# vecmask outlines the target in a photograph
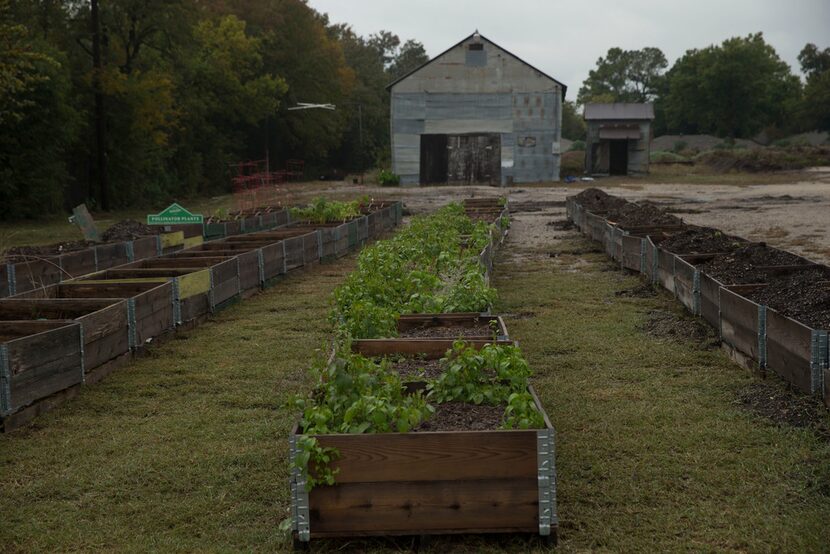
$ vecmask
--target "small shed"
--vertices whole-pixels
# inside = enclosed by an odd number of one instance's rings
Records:
[[[651,125],[654,118],[653,103],[593,103],[585,105],[584,115],[587,125],[587,131],[585,155],[585,171],[593,175],[624,175],[648,173],[652,133]]]
[[[402,185],[438,183],[507,185],[517,183],[554,181],[559,179],[562,105],[567,86],[476,32],[433,59],[389,85],[391,96],[391,138],[393,171],[400,176]]]

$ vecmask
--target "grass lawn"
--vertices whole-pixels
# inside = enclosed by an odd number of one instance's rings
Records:
[[[696,345],[658,340],[637,329],[649,309],[676,306],[670,297],[621,298],[614,292],[634,286],[638,280],[610,270],[603,254],[566,254],[591,247],[585,240],[550,241],[541,248],[522,249],[515,233],[496,265],[501,310],[516,315],[506,322],[537,372],[534,383],[556,427],[561,550],[665,551],[669,550],[812,551],[826,550],[830,536],[830,446],[805,429],[779,428],[743,411],[734,401],[737,390],[754,380],[717,351],[700,350]],[[84,391],[79,398],[38,419],[33,427],[0,437],[0,543],[5,551],[280,551],[290,549],[277,530],[288,508],[287,436],[296,414],[285,406],[291,395],[310,387],[304,369],[328,336],[328,293],[353,266],[353,257],[289,278],[264,293],[222,312],[210,323],[151,350],[151,354]],[[453,537],[434,540],[432,552],[536,551],[538,544],[525,538]],[[388,551],[407,547],[406,541],[321,542],[314,550]]]

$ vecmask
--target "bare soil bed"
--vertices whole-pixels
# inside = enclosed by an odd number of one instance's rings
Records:
[[[101,234],[101,241],[97,242],[82,240],[58,242],[52,244],[36,246],[13,246],[7,249],[4,254],[6,258],[16,258],[54,256],[82,250],[99,245],[115,242],[134,240],[142,236],[155,235],[161,233],[161,227],[156,227],[145,225],[137,221],[128,219],[117,222]]]
[[[617,223],[618,226],[624,229],[641,226],[678,225],[683,223],[681,219],[669,213],[663,209],[650,202],[645,201],[640,203],[629,203],[617,208],[610,209],[606,217],[611,221]]]
[[[437,431],[472,431],[495,430],[500,428],[506,407],[499,405],[495,406],[456,402],[448,402],[435,406],[435,413],[427,420],[423,422],[412,431],[418,432]]]
[[[820,329],[830,329],[830,271],[826,268],[819,268],[812,270],[797,271],[791,274],[772,277],[768,280],[768,286],[746,293],[747,297],[757,303],[766,305],[787,316],[813,328]]]
[[[427,360],[419,358],[402,358],[392,363],[392,368],[397,372],[404,382],[418,381],[428,379],[434,379],[440,376],[443,372],[439,359],[431,360]]]
[[[579,204],[589,211],[596,212],[598,211],[603,212],[621,208],[626,205],[628,201],[620,197],[613,196],[598,188],[589,188],[576,195],[577,200]]]
[[[660,248],[676,254],[690,254],[731,252],[747,243],[744,239],[728,235],[716,229],[701,227],[692,227],[673,235],[660,242]]]
[[[768,277],[768,272],[758,267],[773,266],[796,265],[805,263],[803,259],[791,253],[774,248],[770,248],[764,243],[753,243],[737,249],[730,253],[715,257],[698,265],[699,269],[725,284],[745,284],[765,282]]]
[[[399,336],[403,338],[451,338],[474,337],[495,337],[496,333],[492,327],[487,323],[483,323],[471,326],[458,325],[448,326],[425,326],[409,329],[399,332]]]

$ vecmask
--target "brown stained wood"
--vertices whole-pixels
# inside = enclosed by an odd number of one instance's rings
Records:
[[[163,310],[167,307],[172,306],[172,292],[173,288],[171,283],[164,284],[155,286],[151,289],[139,294],[134,297],[136,319],[140,319],[151,315],[156,312]]]
[[[440,432],[345,435],[317,435],[321,445],[338,448],[342,456],[334,464],[339,469],[337,483],[446,480],[459,479],[500,479],[536,477],[536,430],[511,431]]]
[[[369,483],[356,483],[313,489],[310,494],[311,533],[340,533],[351,534],[355,531],[386,533],[387,530],[412,532],[476,529],[481,530],[508,528],[538,533],[538,491],[535,477],[526,479],[467,481],[395,482],[380,485]]]
[[[37,299],[8,298],[0,300],[0,320],[29,319],[73,319],[105,308],[122,301],[121,299]]]
[[[641,258],[642,238],[625,235],[622,237],[621,252],[621,263],[623,268],[635,271],[640,272],[641,268]]]
[[[6,342],[71,325],[77,324],[74,320],[22,320],[0,321],[0,342]]]
[[[94,249],[91,248],[61,255],[60,263],[65,275],[64,279],[76,277],[97,271],[96,262],[96,258]]]
[[[28,291],[37,288],[57,283],[67,276],[61,270],[57,262],[57,257],[53,259],[31,259],[26,261],[13,264],[15,268],[16,285],[15,289],[17,293]]]
[[[696,268],[678,256],[675,261],[674,284],[675,294],[679,301],[691,312],[695,313],[695,302],[694,279]]]
[[[172,254],[166,258],[171,259],[180,259],[203,258],[230,258],[239,255],[240,251],[228,250],[197,250],[194,248]]]
[[[201,270],[200,268],[133,268],[119,269],[112,269],[90,276],[81,279],[80,281],[89,280],[113,280],[139,278],[150,278],[154,277],[165,278],[171,278],[194,273]]]
[[[421,355],[426,359],[437,359],[443,357],[457,339],[364,339],[352,341],[352,350],[367,357],[394,354]],[[465,343],[477,349],[481,349],[485,344],[514,345],[514,341],[506,340],[463,339]]]
[[[72,325],[39,333],[8,342],[9,368],[12,379],[11,385],[21,396],[12,399],[13,405],[21,406],[41,393],[44,386],[48,388],[53,385],[37,383],[54,374],[61,374],[74,371],[79,383],[82,377],[80,363],[81,349],[79,325]],[[47,393],[57,392],[55,388]],[[28,399],[25,403],[21,398]]]
[[[2,262],[2,259],[0,259],[0,298],[8,296],[10,292],[9,288],[8,277],[8,264]]]
[[[646,238],[645,261],[645,273],[648,277],[650,281],[655,282],[654,267],[654,258],[655,252],[654,243],[651,236]]]
[[[133,241],[133,248],[134,260],[137,260],[154,257],[158,255],[158,240],[156,236],[140,237]]]
[[[255,242],[251,241],[245,242],[210,242],[202,244],[199,248],[203,251],[233,251],[234,255],[243,252],[257,249],[270,243],[269,241],[259,241]]]
[[[207,315],[210,311],[210,306],[209,299],[207,294],[198,294],[181,300],[180,305],[181,316],[182,322],[188,322],[196,320]]]
[[[673,293],[675,292],[674,283],[674,268],[675,254],[660,249],[658,252],[658,280],[665,289]]]
[[[260,287],[259,250],[242,254],[238,257],[239,263],[239,274],[240,286],[242,290],[246,290]]]
[[[265,279],[267,280],[275,277],[283,273],[283,246],[281,242],[273,245],[267,246],[262,248],[263,256]]]
[[[732,287],[720,288],[720,304],[722,339],[738,350],[755,360],[759,360],[758,343],[758,305],[742,296]]]
[[[84,337],[84,368],[87,373],[115,358],[122,356],[130,351],[129,338],[127,326],[125,325],[121,330],[105,335],[101,335],[97,338],[89,341]]]
[[[701,272],[700,277],[701,315],[706,321],[716,329],[720,329],[720,289],[722,284],[712,277],[705,273]]]
[[[238,294],[240,289],[238,279],[235,277],[219,284],[214,284],[213,291],[213,299],[214,305],[219,305],[233,298]]]
[[[124,300],[121,301],[77,318],[82,325],[84,330],[84,340],[87,345],[94,341],[114,333],[121,332],[126,336],[128,323],[127,308],[127,302]]]
[[[157,258],[144,261],[133,267],[144,268],[204,268],[224,262],[233,258],[226,256],[219,257],[206,257],[184,258]]]
[[[812,329],[767,307],[767,368],[773,371],[786,381],[793,384],[802,392],[806,394],[811,394],[812,380],[811,360],[812,350],[811,345]]]
[[[81,390],[81,385],[77,384],[38,400],[31,405],[21,409],[15,413],[5,417],[2,421],[2,429],[4,433],[9,433],[24,426],[33,420],[38,416],[55,408],[70,400],[79,394]]]

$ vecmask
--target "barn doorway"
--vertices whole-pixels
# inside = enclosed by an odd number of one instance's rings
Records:
[[[618,140],[609,140],[609,173],[612,175],[628,175],[628,140],[624,139]]]
[[[421,148],[420,168],[421,182],[425,184],[445,183],[460,184],[486,184],[499,185],[501,177],[501,136],[495,132],[486,134],[438,135],[422,135],[420,140]]]

